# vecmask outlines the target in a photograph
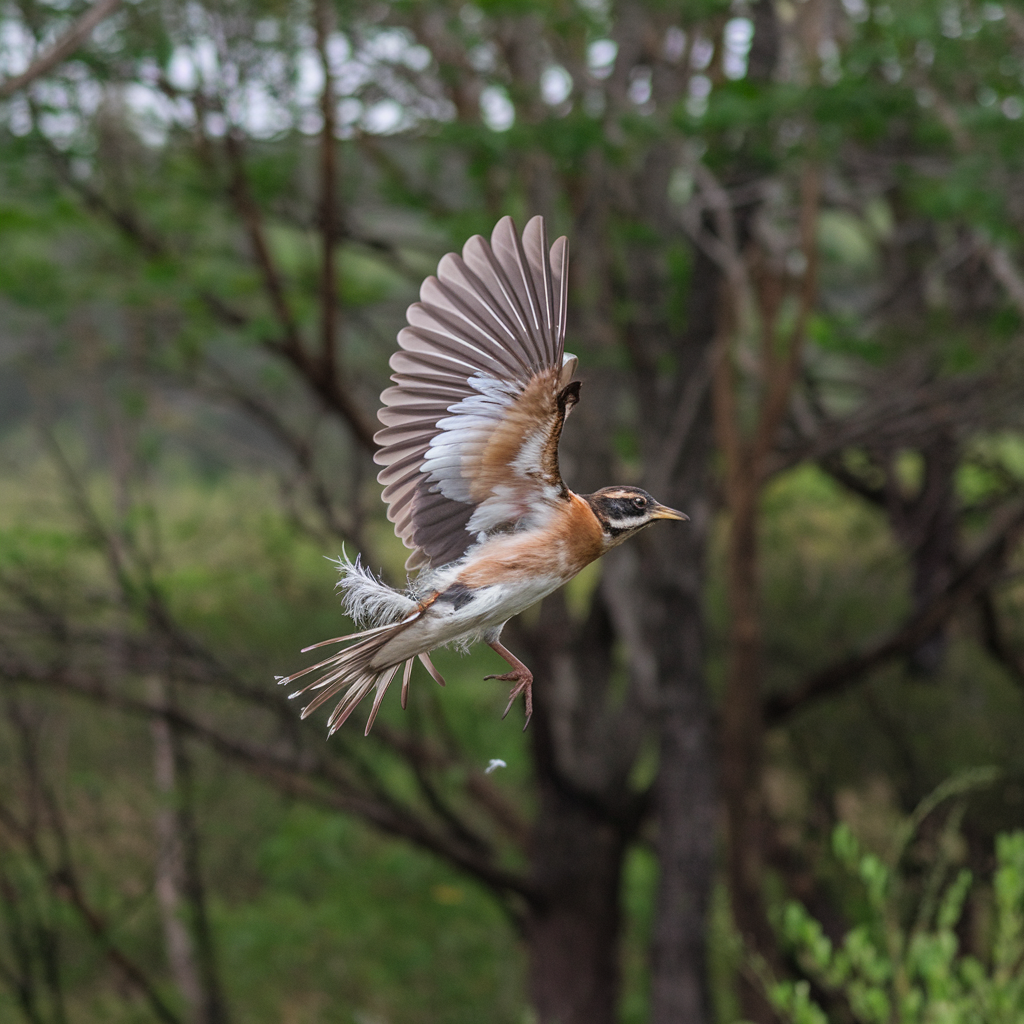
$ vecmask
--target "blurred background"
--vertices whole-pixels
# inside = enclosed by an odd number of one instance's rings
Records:
[[[1024,590],[1024,6],[973,0],[186,0],[4,0],[0,7],[0,1020],[32,1022],[552,1024],[1023,1020]],[[369,739],[358,714],[328,743],[322,714],[304,722],[273,680],[310,663],[299,648],[345,632],[328,557],[347,551],[400,586],[405,553],[385,518],[372,460],[375,412],[406,307],[442,255],[510,213],[521,227],[535,213],[571,242],[569,350],[579,355],[583,397],[562,438],[562,474],[576,492],[636,482],[692,519],[648,530],[507,627],[505,642],[535,670],[537,714],[524,734],[519,706],[502,722],[506,688],[480,677],[505,670],[490,650],[437,653],[445,691],[417,668],[406,713],[390,693]]]

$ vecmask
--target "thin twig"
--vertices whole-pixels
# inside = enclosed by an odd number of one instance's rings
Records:
[[[122,0],[99,0],[88,10],[60,37],[46,50],[35,59],[24,72],[0,84],[0,100],[6,99],[49,71],[74,53],[88,38],[97,26],[114,12],[120,4]]]
[[[372,795],[352,789],[323,758],[314,759],[308,751],[290,753],[278,744],[265,746],[235,739],[178,708],[167,709],[109,688],[106,674],[72,670],[61,666],[43,667],[6,657],[0,648],[0,677],[17,683],[67,692],[146,720],[162,713],[176,728],[196,738],[212,750],[292,797],[335,811],[355,814],[385,833],[402,838],[449,861],[481,881],[501,897],[517,896],[532,902],[536,897],[527,879],[498,866],[461,842],[436,830],[414,812],[378,790]]]
[[[913,651],[954,613],[986,591],[1001,573],[1013,544],[1024,528],[1024,502],[1005,511],[1000,525],[993,530],[974,556],[954,576],[946,588],[915,612],[895,631],[863,652],[846,657],[814,673],[791,691],[771,697],[764,704],[765,720],[771,724],[778,724],[794,712],[822,699],[840,692],[863,679],[870,672],[884,664]]]
[[[225,134],[225,149],[232,174],[231,195],[243,224],[272,309],[283,334],[282,340],[264,343],[268,349],[275,352],[290,362],[328,407],[338,412],[348,425],[359,444],[369,452],[377,449],[373,439],[374,430],[365,416],[341,385],[337,373],[326,371],[323,361],[312,357],[303,344],[300,330],[288,302],[283,279],[271,252],[263,226],[262,215],[252,193],[247,174],[241,140],[232,130]]]
[[[322,126],[320,144],[320,169],[321,183],[320,222],[322,254],[321,261],[321,356],[324,373],[333,377],[337,372],[336,354],[338,323],[336,244],[337,227],[336,190],[337,167],[336,116],[333,75],[327,47],[332,11],[326,0],[317,0],[315,7],[316,43],[324,77],[321,101]]]

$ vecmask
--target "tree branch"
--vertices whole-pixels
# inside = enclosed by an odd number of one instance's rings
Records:
[[[115,942],[106,923],[85,898],[75,869],[63,815],[55,797],[47,785],[40,766],[35,738],[28,723],[13,704],[9,704],[9,719],[19,737],[21,761],[28,778],[31,793],[40,800],[55,837],[59,853],[57,866],[49,864],[37,837],[34,814],[28,824],[21,824],[7,806],[0,802],[0,821],[7,830],[20,838],[49,889],[74,909],[107,957],[129,984],[141,994],[156,1017],[165,1024],[182,1024],[181,1020],[165,1003],[151,981],[141,969]]]
[[[274,261],[264,232],[261,213],[250,188],[240,141],[233,131],[225,134],[225,147],[232,175],[230,193],[243,224],[272,309],[283,333],[283,340],[266,342],[266,347],[291,363],[328,407],[337,411],[349,426],[360,445],[368,451],[376,451],[371,424],[340,384],[336,372],[328,372],[324,363],[310,355],[303,345],[299,329],[288,303],[282,278]]]
[[[1024,527],[1024,502],[1004,512],[1003,520],[977,552],[954,576],[947,587],[912,615],[895,631],[863,652],[843,658],[812,674],[793,690],[770,697],[764,702],[764,714],[767,724],[779,724],[793,713],[827,697],[840,693],[861,680],[869,672],[894,659],[911,653],[959,609],[986,591],[1002,570],[1013,543]]]
[[[122,0],[98,0],[66,32],[36,58],[24,72],[0,84],[0,100],[6,99],[49,71],[74,53],[87,39],[98,25],[115,11]]]
[[[481,881],[500,897],[517,896],[530,902],[537,898],[526,879],[491,863],[476,851],[437,832],[409,810],[379,792],[373,796],[353,789],[321,758],[317,758],[308,751],[287,752],[278,745],[264,747],[234,739],[178,708],[170,709],[114,691],[106,685],[107,674],[76,671],[61,665],[49,667],[26,663],[0,648],[0,677],[14,683],[67,692],[136,717],[148,719],[161,714],[177,729],[196,738],[222,757],[236,763],[288,795],[326,809],[357,815],[383,832],[408,841],[439,856]]]
[[[1010,673],[1015,683],[1020,687],[1024,687],[1024,658],[1012,649],[1003,632],[991,590],[987,590],[978,597],[981,613],[982,635],[985,647],[989,654]]]
[[[817,297],[818,264],[817,221],[821,187],[820,170],[816,163],[808,162],[804,167],[801,178],[800,230],[801,246],[806,262],[799,292],[797,317],[789,341],[787,356],[781,367],[775,367],[768,380],[768,392],[760,412],[759,423],[753,441],[752,467],[759,476],[763,476],[765,458],[775,445],[777,433],[789,404],[794,383],[798,374],[808,321]]]
[[[336,182],[336,115],[334,97],[334,81],[327,48],[332,12],[331,6],[324,0],[317,0],[315,7],[316,44],[324,76],[321,104],[323,123],[320,142],[320,164],[321,186],[320,219],[322,254],[321,277],[321,357],[324,375],[334,377],[337,372],[336,348],[337,342],[336,247],[337,237]]]
[[[272,433],[290,452],[301,472],[305,475],[315,502],[329,530],[337,536],[355,541],[366,554],[366,541],[359,535],[352,518],[340,519],[324,479],[316,470],[316,452],[313,444],[289,428],[272,404],[262,401],[254,394],[246,389],[217,361],[210,359],[206,364],[219,383],[222,396],[238,406]]]

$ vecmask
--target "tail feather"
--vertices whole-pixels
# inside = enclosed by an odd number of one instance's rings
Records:
[[[303,719],[348,685],[350,691],[358,686],[364,679],[371,681],[382,671],[391,666],[371,665],[375,656],[404,625],[400,624],[380,635],[363,639],[310,669],[295,674],[296,678],[314,669],[328,668],[324,674],[289,696],[293,698],[312,690],[322,690],[302,711]],[[350,696],[346,693],[345,700]]]
[[[332,642],[357,641],[334,655],[287,677],[277,677],[279,684],[288,684],[319,670],[323,670],[319,676],[289,695],[290,699],[314,691],[319,691],[302,710],[300,718],[305,719],[324,704],[342,694],[328,719],[328,737],[337,731],[371,690],[376,691],[365,732],[369,734],[385,693],[400,667],[405,664],[402,687],[402,707],[406,707],[413,657],[388,664],[373,663],[383,648],[418,617],[418,611],[400,622],[339,638]],[[425,654],[419,656],[431,669],[436,679],[440,677]]]
[[[404,662],[401,701],[406,708],[413,658],[387,663],[380,653],[397,635],[420,617],[423,607],[408,596],[384,584],[357,561],[353,562],[344,555],[336,561],[341,573],[339,584],[345,610],[357,623],[370,625],[361,631],[315,644],[303,649],[304,653],[332,644],[347,644],[344,650],[286,677],[277,677],[278,684],[287,685],[314,673],[321,674],[288,696],[294,698],[312,691],[318,691],[300,713],[303,719],[340,694],[340,698],[328,718],[328,737],[337,731],[372,689],[376,692],[365,730],[367,735],[375,720],[385,692]],[[445,682],[431,662],[426,651],[417,655],[433,677],[443,686]]]
[[[365,729],[364,735],[368,736],[377,715],[383,696],[395,675],[401,663],[393,666],[388,670],[377,677],[376,684],[376,695],[372,705]]]
[[[407,707],[409,686],[414,659],[410,658],[405,663],[403,675],[401,694],[401,706],[404,711]]]
[[[336,638],[325,640],[308,646],[300,651],[300,653],[306,653],[315,649],[337,643],[345,642],[356,639],[365,637],[386,631],[392,627],[395,623],[388,623],[383,625],[371,628],[355,633]]]

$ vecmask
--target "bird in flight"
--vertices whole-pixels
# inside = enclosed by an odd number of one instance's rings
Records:
[[[364,630],[305,649],[345,643],[341,652],[278,681],[285,685],[314,672],[320,675],[290,696],[315,692],[302,717],[341,694],[328,720],[329,736],[339,729],[366,695],[376,691],[365,731],[369,733],[388,685],[403,667],[401,702],[405,708],[413,663],[418,658],[438,684],[445,683],[428,656],[434,648],[484,641],[512,667],[508,673],[486,677],[513,683],[505,715],[522,693],[528,725],[532,712],[532,672],[499,642],[504,623],[573,578],[585,566],[656,520],[686,520],[688,516],[662,505],[638,486],[614,486],[577,496],[563,483],[558,466],[558,443],[565,419],[579,398],[576,357],[565,353],[568,239],[560,237],[549,249],[543,217],[532,218],[520,238],[510,217],[498,221],[489,243],[480,235],[468,239],[461,256],[450,252],[423,284],[390,361],[394,386],[383,391],[375,461],[384,467],[378,477],[398,537],[412,550],[405,567],[421,571],[404,592],[390,588],[355,560],[338,559],[344,609]]]

